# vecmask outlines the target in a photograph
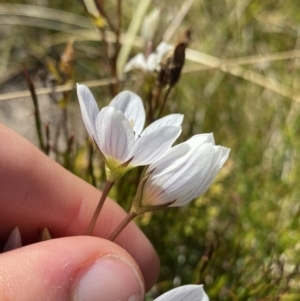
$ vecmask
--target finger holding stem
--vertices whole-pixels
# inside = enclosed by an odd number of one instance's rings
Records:
[[[114,181],[112,182],[107,180],[101,196],[99,201],[92,218],[86,232],[86,235],[91,235],[102,208],[107,197],[109,193],[115,182]]]

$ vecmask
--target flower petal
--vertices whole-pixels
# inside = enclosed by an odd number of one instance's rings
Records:
[[[184,157],[188,155],[188,153],[191,149],[191,147],[186,143],[181,143],[171,148],[163,155],[157,160],[149,166],[146,172],[146,173],[151,172],[155,169],[155,174],[160,174],[169,170],[167,169],[173,169],[173,165],[171,165],[175,162],[180,165],[181,160],[185,160],[185,158]]]
[[[209,299],[207,295],[203,289],[203,285],[184,285],[186,286],[181,286],[177,288],[171,290],[157,298],[153,301],[183,301],[181,300],[188,301],[209,301]]]
[[[155,161],[165,153],[172,145],[176,139],[177,139],[181,132],[181,128],[174,126],[165,126],[167,127],[160,128],[146,135],[140,137],[136,142],[134,153],[134,157],[131,163],[135,165],[148,165]]]
[[[181,158],[176,158],[169,167],[165,167],[163,163],[160,169],[159,165],[151,175],[145,185],[145,202],[148,202],[148,206],[151,199],[151,205],[160,205],[176,200],[171,206],[181,206],[191,200],[191,198],[184,203],[182,201],[190,192],[195,190],[203,180],[199,171],[203,171],[204,174],[209,167],[213,155],[212,151],[213,147],[210,143],[202,146],[197,152],[193,149],[189,149],[191,150]],[[147,192],[151,189],[151,193],[156,195],[152,196]],[[148,186],[155,186],[157,190],[152,189]],[[188,145],[187,143],[183,143],[183,145]]]
[[[173,48],[173,46],[163,41],[164,42],[162,42],[158,45],[156,49],[157,59],[158,63],[160,63],[167,53],[171,51]]]
[[[210,164],[209,168],[201,171],[194,177],[199,179],[199,185],[193,189],[189,189],[188,193],[187,193],[180,198],[177,203],[180,206],[185,204],[191,200],[205,193],[211,185],[215,178],[217,174],[227,159],[229,155],[230,150],[228,148],[221,146],[213,146],[213,157]]]
[[[185,142],[188,143],[191,147],[195,147],[197,148],[202,146],[203,144],[208,143],[212,143],[214,145],[215,143],[213,133],[204,133],[206,134],[201,134],[195,135]]]
[[[113,107],[104,107],[97,116],[96,123],[97,139],[98,145],[103,154],[110,157],[114,158],[122,163],[125,162],[131,158],[134,148],[135,140],[133,131],[128,121],[124,115],[117,109]]]
[[[137,138],[137,136],[141,133],[144,126],[145,120],[145,112],[142,100],[141,99],[138,95],[132,92],[128,91],[124,91],[115,96],[114,99],[110,102],[109,106],[117,109],[121,111],[125,116],[128,120]]]
[[[89,88],[84,85],[80,84],[77,84],[77,93],[81,110],[83,120],[87,130],[89,134],[92,138],[95,137],[95,121],[97,116],[99,112],[99,109],[97,104]]]
[[[181,125],[183,121],[184,115],[180,114],[171,114],[157,120],[152,123],[147,127],[145,129],[141,134],[141,136],[148,134],[151,132],[152,132],[159,128],[166,126],[181,126]]]
[[[231,150],[227,148],[222,146],[217,146],[219,147],[215,147],[215,152],[213,160],[212,159],[211,165],[209,169],[209,173],[205,176],[205,181],[203,181],[202,185],[198,187],[198,188],[195,192],[192,198],[195,198],[202,194],[206,192],[207,190],[211,185],[215,178],[217,174],[224,164],[228,158],[230,151]]]
[[[155,52],[148,55],[150,56],[147,57],[146,66],[146,70],[149,72],[154,72],[159,66],[160,60],[159,62],[158,57],[156,53]]]
[[[145,57],[142,53],[138,53],[137,55],[132,58],[132,59],[128,61],[124,67],[124,71],[125,73],[135,69],[140,69],[144,71],[147,71],[147,65]]]
[[[148,56],[146,62],[147,66],[147,70],[151,72],[155,71],[155,70],[159,71],[161,62],[168,52],[172,50],[173,48],[174,47],[164,42],[161,42],[157,47],[155,51]]]
[[[171,148],[167,153],[148,167],[146,174],[150,172],[152,173],[146,182],[144,187],[142,203],[145,206],[160,205],[174,200],[175,199],[173,194],[165,195],[168,193],[165,188],[166,184],[166,181],[173,181],[170,176],[180,176],[183,171],[181,166],[185,166],[187,155],[191,149],[185,142]]]

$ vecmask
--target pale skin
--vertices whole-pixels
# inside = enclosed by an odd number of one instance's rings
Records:
[[[105,204],[91,236],[83,236],[100,196],[101,192],[84,181],[69,172],[46,156],[29,142],[13,131],[0,124],[0,242],[4,242],[12,229],[17,225],[20,229],[25,246],[19,249],[0,254],[0,300],[73,300],[72,288],[81,269],[98,258],[108,255],[125,260],[136,272],[136,276],[141,278],[142,293],[152,287],[156,280],[159,272],[159,260],[157,254],[148,240],[135,224],[131,222],[113,243],[106,239],[122,220],[126,214],[122,208],[112,200],[108,199]],[[48,241],[36,243],[39,229],[44,227],[49,228],[54,239]],[[128,280],[125,276],[124,283]]]

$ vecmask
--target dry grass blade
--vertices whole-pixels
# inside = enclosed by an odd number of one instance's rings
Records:
[[[191,8],[193,3],[194,3],[194,0],[186,0],[182,5],[179,11],[176,16],[173,20],[172,22],[165,32],[163,38],[163,40],[167,42],[171,40],[172,36],[173,37],[180,26],[186,15]]]
[[[121,76],[123,72],[124,65],[125,65],[128,59],[135,37],[136,37],[142,23],[144,17],[151,3],[151,0],[140,0],[134,15],[127,31],[128,41],[128,43],[124,44],[123,45],[120,50],[120,52],[117,61],[117,70],[118,76]]]
[[[44,47],[53,47],[54,45],[63,44],[68,42],[71,37],[76,41],[101,41],[102,38],[97,31],[91,30],[69,30],[71,31],[66,31],[50,35],[45,37],[43,43]],[[126,44],[131,43],[132,46],[142,48],[144,44],[144,39],[138,36],[134,37],[134,39],[129,38],[127,34],[120,34],[120,44]],[[106,31],[106,41],[110,43],[116,43],[116,34],[110,31]]]
[[[295,92],[290,88],[285,86],[280,83],[273,80],[269,79],[258,73],[250,70],[247,70],[235,64],[234,65],[235,60],[231,59],[228,64],[227,61],[223,61],[217,58],[191,49],[186,49],[186,58],[190,60],[201,64],[206,65],[207,69],[213,68],[217,68],[225,72],[244,79],[248,81],[263,87],[276,93],[289,98],[297,102],[300,102],[300,95],[295,95]],[[288,59],[297,57],[300,55],[300,51],[294,51],[286,53],[282,56],[273,54],[269,57],[273,60],[280,58]],[[238,62],[246,64],[246,63],[255,62],[254,57],[248,58],[243,60],[242,58],[236,60]],[[257,62],[262,62],[261,57],[257,57]]]
[[[293,90],[273,80],[267,78],[256,72],[239,67],[238,65],[253,64],[263,62],[291,59],[300,57],[300,50],[281,52],[259,56],[252,56],[227,60],[223,61],[217,58],[191,49],[186,49],[186,59],[201,64],[201,66],[183,69],[183,73],[197,72],[210,69],[216,68],[261,86],[283,96],[287,97],[297,102],[300,102],[300,95],[295,95]],[[30,95],[29,91],[19,91],[21,92],[16,92],[0,95],[0,101],[8,100],[25,97],[29,97]],[[104,79],[84,82],[84,84],[90,87],[96,87],[105,86],[118,81],[113,78],[109,79]],[[74,85],[70,84],[58,86],[54,89],[55,92],[65,92],[74,89]],[[53,89],[51,88],[41,88],[36,90],[36,95],[43,95],[53,93]],[[67,35],[58,35],[57,38],[52,42],[59,43],[61,39],[67,38]],[[122,42],[126,41],[127,36],[125,34],[121,40]],[[136,39],[137,44],[142,43],[142,40]],[[130,81],[138,80],[139,79],[131,78]]]
[[[36,95],[45,95],[50,94],[54,92],[57,93],[69,91],[75,89],[75,85],[70,83],[68,84],[56,86],[55,88],[50,87],[48,88],[40,88],[36,89]],[[97,87],[105,86],[122,81],[123,80],[119,80],[116,78],[109,78],[111,79],[106,79],[94,80],[83,82],[82,83],[90,88]],[[0,95],[0,101],[11,100],[19,98],[24,98],[31,97],[31,95],[30,91],[17,91],[19,92],[14,92]],[[126,79],[127,82],[142,80],[139,78],[133,77],[129,79]]]

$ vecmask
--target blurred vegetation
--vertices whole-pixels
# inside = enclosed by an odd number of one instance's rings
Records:
[[[203,283],[211,300],[300,300],[300,233],[299,228],[300,208],[299,204],[300,188],[298,181],[300,174],[300,90],[298,86],[300,80],[299,1],[243,0],[195,0],[170,42],[174,43],[180,32],[188,28],[192,29],[192,40],[189,48],[196,52],[187,52],[187,59],[180,80],[171,92],[164,112],[179,112],[185,115],[181,142],[196,133],[213,132],[217,143],[231,148],[230,158],[213,185],[206,194],[183,208],[173,208],[144,215],[136,220],[156,248],[162,265],[159,281],[149,294],[149,299],[175,286],[192,283]],[[110,83],[109,79],[116,75],[117,70],[108,59],[117,48],[109,41],[109,27],[103,27],[107,20],[103,17],[88,14],[83,2],[35,0],[13,1],[0,4],[0,83],[2,92],[9,85],[13,85],[16,91],[24,90],[24,66],[30,75],[38,96],[40,87],[54,87],[93,80],[101,80],[92,88],[100,107],[108,103],[117,90],[129,89],[138,93],[146,100],[147,88],[140,73],[129,74],[121,83]],[[62,117],[55,121],[43,120],[44,111],[40,111],[44,143],[41,148],[60,163],[79,176],[99,187],[103,180],[103,167],[87,139],[81,139],[66,117],[79,110],[75,92],[67,89],[62,93],[48,93]],[[132,20],[137,20],[136,9],[142,0],[124,1],[97,1],[105,10],[114,27],[118,28],[117,2],[122,4],[121,33],[126,33]],[[155,8],[161,9],[160,25],[155,35],[157,45],[186,0],[149,1],[148,13]],[[132,170],[110,194],[126,209],[134,194],[140,170]],[[136,36],[130,57],[142,50],[142,41]],[[7,99],[8,94],[2,94],[0,103],[16,101]],[[33,116],[26,122],[32,122],[32,131],[36,131]],[[77,129],[85,126],[77,120]],[[65,137],[58,143],[58,135]],[[103,32],[108,39],[101,39]],[[67,60],[62,59],[65,52]]]

